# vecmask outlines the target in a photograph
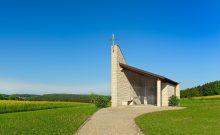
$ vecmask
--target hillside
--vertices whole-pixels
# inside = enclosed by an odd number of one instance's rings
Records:
[[[36,101],[60,101],[75,102],[83,102],[87,103],[90,102],[89,95],[85,95],[69,94],[46,94],[44,95],[33,97],[29,100]]]
[[[37,97],[41,95],[28,94],[14,94],[17,96],[22,98],[26,100],[36,97]]]
[[[187,98],[194,97],[207,96],[216,95],[220,95],[220,80],[218,81],[210,82],[200,86],[200,85],[195,87],[186,89],[181,91],[181,98]]]

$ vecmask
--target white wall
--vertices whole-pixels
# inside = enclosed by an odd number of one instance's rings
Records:
[[[176,95],[175,90],[176,86],[168,83],[162,83],[162,106],[168,106],[169,104],[169,97],[173,96],[171,95]]]

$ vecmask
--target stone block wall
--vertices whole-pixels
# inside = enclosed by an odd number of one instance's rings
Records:
[[[168,106],[169,104],[169,99],[172,95],[176,95],[176,86],[168,83],[162,83],[162,106]]]
[[[127,77],[125,75],[122,71],[122,69],[119,64],[120,63],[126,64],[126,62],[121,51],[119,46],[115,45],[113,45],[112,48],[112,82],[111,86],[112,92],[111,90],[112,96],[112,106],[114,107],[122,105],[122,101],[125,101],[129,99],[131,85],[130,84],[128,81]]]

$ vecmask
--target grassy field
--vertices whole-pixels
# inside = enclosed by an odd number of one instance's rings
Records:
[[[11,113],[7,113],[4,111],[0,111],[5,114],[0,114],[0,135],[57,135],[70,135],[74,134],[84,121],[90,117],[93,113],[97,111],[96,106],[89,104],[77,103],[55,102],[41,102],[13,101],[9,101],[7,107],[7,101],[2,101],[0,105],[0,110],[4,109],[4,107],[11,108],[7,111]],[[24,112],[17,112],[18,108],[23,108],[18,111],[26,111]],[[29,111],[33,109],[35,111]],[[14,108],[14,113],[13,111]]]
[[[142,115],[135,119],[136,122],[144,133],[148,135],[220,135],[220,100],[187,100],[185,99],[181,101],[181,106],[187,107],[186,109],[182,110],[159,112],[158,112]]]

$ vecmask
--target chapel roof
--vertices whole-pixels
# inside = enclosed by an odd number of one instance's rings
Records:
[[[159,79],[164,82],[167,82],[175,85],[179,84],[179,83],[168,78],[154,73],[142,70],[143,69],[139,69],[137,68],[126,64],[120,63],[119,64],[122,68],[136,73],[146,76],[150,76],[154,78]]]

